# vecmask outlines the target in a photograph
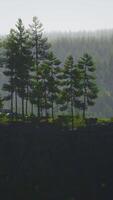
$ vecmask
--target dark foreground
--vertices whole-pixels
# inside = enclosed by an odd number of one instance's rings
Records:
[[[32,125],[13,125],[15,124],[6,126],[0,125],[0,199],[15,199],[48,200],[96,200],[113,199],[113,125],[98,127],[92,127],[72,132],[66,131],[61,131],[54,128],[45,127],[39,128]]]

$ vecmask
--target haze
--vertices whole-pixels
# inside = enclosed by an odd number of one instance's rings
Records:
[[[26,26],[32,21],[32,16],[37,16],[41,22],[42,22],[46,32],[57,31],[75,31],[84,30],[89,31],[104,29],[112,29],[113,27],[113,1],[111,0],[0,0],[0,17],[1,21],[0,28],[0,34],[6,34],[9,32],[10,28],[14,27],[15,24],[18,18],[22,18],[23,21]]]

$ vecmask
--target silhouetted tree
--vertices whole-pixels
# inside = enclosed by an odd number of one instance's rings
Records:
[[[40,117],[41,101],[41,95],[40,91],[41,93],[40,87],[41,87],[39,79],[40,79],[40,64],[44,61],[47,56],[48,48],[49,50],[50,46],[48,42],[47,43],[47,38],[44,38],[43,35],[43,27],[41,23],[40,22],[37,17],[33,17],[33,22],[30,26],[30,27],[29,31],[32,43],[32,49],[34,61],[35,71],[34,78],[35,82],[35,86],[31,87],[35,90],[35,97],[37,98],[37,102],[36,100],[34,101],[37,105],[37,110],[38,114],[37,112],[38,117]],[[34,84],[34,81],[33,82]]]
[[[45,62],[45,70],[43,74],[45,74],[45,101],[51,109],[51,114],[53,121],[54,119],[54,107],[57,101],[57,100],[59,93],[60,89],[59,91],[59,80],[58,76],[60,71],[60,66],[59,68],[60,63],[59,59],[57,59],[53,53],[54,52],[50,52],[49,54],[48,52],[47,60]],[[47,95],[48,93],[48,97]]]
[[[24,100],[27,99],[28,101],[28,89],[30,74],[32,66],[32,57],[30,48],[29,39],[29,35],[25,29],[24,25],[23,24],[21,19],[19,19],[16,25],[16,29],[17,28],[15,31],[16,37],[15,39],[17,44],[16,57],[16,70],[17,82],[18,94],[20,98],[21,96],[22,104],[22,115],[24,118]],[[27,112],[27,104],[26,106],[26,114]]]
[[[72,126],[72,130],[74,126],[74,86],[75,88],[74,83],[73,77],[74,71],[74,63],[73,58],[71,55],[66,58],[63,70],[63,78],[62,76],[63,80],[62,94],[62,98],[63,108],[62,106],[60,107],[65,109],[70,107],[71,114]]]
[[[3,90],[8,91],[6,92],[11,93],[4,98],[6,100],[10,100],[11,102],[11,112],[13,112],[14,104],[13,106],[14,98],[14,93],[16,89],[16,84],[15,86],[16,82],[15,83],[16,75],[15,71],[16,61],[16,53],[15,55],[17,48],[17,47],[15,39],[15,31],[12,29],[11,29],[6,41],[4,44],[4,46],[6,50],[6,56],[4,64],[5,63],[4,67],[5,66],[4,74],[8,77],[8,83],[5,83],[3,86]]]
[[[96,78],[94,73],[95,71],[95,66],[91,56],[88,54],[84,54],[84,56],[80,58],[78,62],[78,66],[81,71],[82,77],[82,98],[83,96],[82,100],[83,104],[82,102],[83,115],[83,119],[85,119],[86,115],[86,110],[88,107],[89,106],[93,106],[95,103],[95,99],[97,98],[98,90],[95,80]]]

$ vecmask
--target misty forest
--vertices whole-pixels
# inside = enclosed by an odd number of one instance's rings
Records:
[[[106,30],[91,32],[53,32],[47,33],[39,19],[34,16],[31,24],[26,28],[21,18],[19,18],[16,23],[7,35],[0,35],[0,199],[13,199],[18,200],[22,199],[43,200],[100,200],[113,199],[113,161],[112,157],[113,153],[113,80],[112,76],[113,72],[113,30]]]
[[[93,60],[94,53],[90,51],[90,49],[86,48],[86,44],[88,43],[87,39],[83,38],[79,39],[79,43],[75,44],[77,39],[65,37],[60,39],[56,40],[52,38],[48,39],[43,33],[43,27],[41,23],[37,17],[33,17],[33,23],[29,25],[29,29],[26,30],[21,19],[18,19],[15,29],[11,29],[9,35],[1,40],[1,72],[5,77],[5,83],[3,83],[2,88],[4,92],[3,99],[1,96],[1,108],[2,106],[2,101],[6,102],[8,101],[7,105],[11,112],[12,118],[18,118],[18,113],[21,114],[21,118],[24,120],[27,116],[31,115],[32,116],[36,115],[40,120],[40,117],[46,117],[46,119],[51,118],[50,120],[54,121],[55,117],[59,116],[63,116],[70,122],[73,129],[74,125],[74,117],[78,117],[82,115],[82,119],[86,119],[86,112],[90,106],[94,106],[99,91],[96,82],[96,64]],[[81,53],[77,53],[76,49],[81,49]],[[71,40],[74,45],[70,44]],[[95,112],[94,115],[99,114]],[[82,40],[84,39],[84,45]],[[89,115],[92,113],[89,111]]]
[[[43,26],[34,16],[33,21],[28,30],[25,29],[21,19],[19,19],[14,29],[11,30],[8,36],[2,36],[0,45],[1,75],[0,73],[1,91],[1,97],[4,101],[4,107],[11,110],[11,112],[20,113],[23,115],[28,115],[33,114],[37,116],[67,115],[71,115],[71,104],[73,104],[73,112],[75,116],[81,114],[83,109],[87,110],[87,116],[89,117],[112,118],[113,107],[112,90],[112,52],[113,50],[112,45],[113,35],[112,30],[110,31],[85,32],[75,33],[71,32],[57,33],[48,33],[43,32]],[[84,70],[78,63],[82,61],[88,70],[87,73],[88,82],[83,84],[85,75]],[[84,96],[86,96],[87,101],[84,106]],[[92,65],[90,70],[87,65],[87,61],[89,66]],[[87,87],[86,92],[88,94],[85,94],[85,87]],[[75,76],[71,77],[71,72]],[[23,48],[19,49],[22,44]],[[21,64],[22,69],[19,68]],[[69,93],[65,90],[71,91]],[[87,58],[83,57],[87,55]],[[81,74],[81,77],[77,74]],[[70,85],[72,80],[72,86]],[[91,83],[91,86],[87,85]],[[72,72],[70,71],[72,67]],[[22,72],[26,71],[26,73]]]

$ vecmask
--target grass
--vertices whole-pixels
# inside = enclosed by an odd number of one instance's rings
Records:
[[[51,125],[53,125],[59,128],[61,128],[70,129],[72,125],[72,121],[71,116],[67,115],[59,115],[59,116],[54,119],[54,120],[50,117],[44,117],[40,118],[40,120],[35,116],[29,116],[26,118],[25,118],[24,122],[28,122],[27,121],[32,123],[35,122],[37,124],[48,125],[46,124]],[[95,125],[97,122],[97,124],[101,124],[112,123],[113,122],[113,118],[96,118],[98,119],[94,118],[88,118],[85,120],[79,115],[76,115],[74,118],[74,128],[86,127],[84,126],[89,125]],[[3,124],[7,124],[13,122],[22,122],[24,121],[20,118],[16,119],[14,116],[13,120],[10,116],[8,116],[5,114],[0,114],[0,123]],[[93,122],[93,120],[94,119],[97,119],[95,120]],[[92,119],[91,121],[90,119],[91,119]]]
[[[106,123],[113,122],[113,118],[112,120],[109,118],[98,118],[97,121],[99,123]]]

